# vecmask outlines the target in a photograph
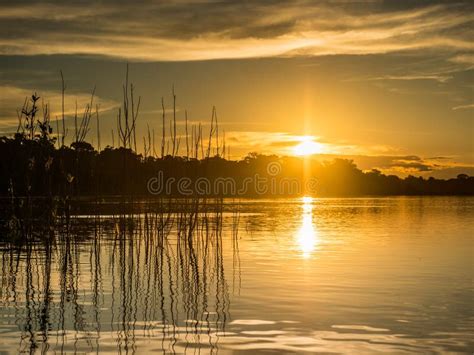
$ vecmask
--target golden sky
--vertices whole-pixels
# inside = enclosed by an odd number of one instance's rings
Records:
[[[163,2],[138,0],[133,2],[95,1],[52,1],[47,3],[29,0],[18,3],[0,1],[0,132],[10,132],[15,129],[17,108],[34,89],[52,105],[53,112],[59,112],[60,68],[64,72],[67,82],[67,112],[71,112],[77,98],[79,106],[87,101],[88,92],[96,85],[104,131],[114,129],[126,62],[131,62],[131,77],[143,102],[140,118],[140,135],[144,133],[147,124],[160,131],[160,100],[164,95],[167,108],[171,106],[171,86],[175,86],[178,99],[178,117],[181,121],[187,108],[191,122],[209,122],[212,106],[216,106],[221,127],[226,133],[233,157],[238,158],[250,151],[281,154],[295,154],[294,146],[310,140],[315,152],[329,158],[334,155],[351,157],[363,169],[377,168],[390,173],[443,176],[453,176],[460,172],[474,173],[473,134],[473,69],[474,65],[473,6],[470,1],[291,1],[261,0],[245,2],[204,0]],[[112,141],[108,134],[102,134],[106,144]]]

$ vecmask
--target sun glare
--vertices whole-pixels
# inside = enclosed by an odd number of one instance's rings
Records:
[[[303,257],[305,259],[310,257],[316,246],[318,241],[317,234],[317,230],[314,228],[313,223],[312,210],[313,212],[313,198],[308,196],[304,196],[302,200],[303,204],[302,205],[303,210],[302,217],[302,221],[301,226],[296,236],[298,245]]]
[[[319,154],[323,152],[323,145],[320,143],[314,141],[312,137],[304,137],[299,144],[293,147],[293,151],[294,155],[299,156],[304,156],[316,154]]]

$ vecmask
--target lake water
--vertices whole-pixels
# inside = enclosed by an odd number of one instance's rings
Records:
[[[400,197],[393,198],[296,199],[290,200],[245,200],[238,203],[227,201],[220,217],[212,213],[191,232],[186,232],[193,222],[186,222],[178,235],[179,214],[160,232],[158,216],[136,215],[132,218],[78,216],[72,219],[70,225],[54,231],[55,238],[22,247],[5,242],[1,243],[0,353],[38,352],[111,353],[254,353],[260,351],[290,353],[405,353],[474,352],[473,269],[474,199],[450,197]]]

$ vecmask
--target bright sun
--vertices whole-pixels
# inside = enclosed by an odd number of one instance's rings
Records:
[[[303,138],[299,144],[293,147],[293,151],[294,155],[301,156],[303,156],[315,154],[319,154],[323,152],[323,145],[320,143],[313,141],[313,137],[303,137]]]

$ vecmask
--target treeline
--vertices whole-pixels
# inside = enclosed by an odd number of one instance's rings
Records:
[[[66,124],[65,105],[65,92],[67,86],[61,71],[61,114],[52,123],[50,106],[35,93],[24,101],[22,108],[18,112],[18,128],[13,137],[0,137],[0,197],[32,197],[36,196],[59,197],[64,201],[71,197],[133,195],[147,196],[156,195],[184,196],[199,195],[252,197],[261,196],[295,196],[303,194],[322,196],[403,195],[474,195],[474,178],[461,173],[456,179],[443,180],[410,176],[403,179],[393,175],[387,176],[376,170],[364,173],[349,160],[338,159],[328,162],[310,161],[295,157],[282,157],[252,153],[238,161],[229,160],[229,148],[226,144],[225,131],[220,131],[215,106],[213,108],[208,132],[204,132],[202,123],[189,125],[186,110],[181,133],[177,127],[176,95],[173,87],[172,94],[173,100],[171,117],[167,117],[163,97],[161,101],[161,140],[155,144],[155,131],[147,125],[147,134],[140,139],[137,135],[137,121],[139,114],[141,97],[135,95],[135,86],[129,82],[128,64],[122,93],[123,101],[117,113],[116,129],[112,131],[112,145],[101,150],[100,108],[94,101],[95,87],[92,91],[90,99],[80,115],[77,106],[71,121],[75,124],[70,133]],[[97,143],[96,149],[87,141],[94,120]],[[143,140],[143,154],[138,154],[137,145]],[[67,136],[71,137],[72,143],[66,144]]]
[[[136,153],[130,148],[115,148],[107,147],[99,152],[86,142],[76,142],[69,146],[56,147],[53,139],[39,135],[34,140],[22,134],[17,134],[12,138],[0,137],[0,195],[5,196],[61,196],[80,197],[130,195],[142,196],[196,194],[251,197],[260,196],[290,196],[310,193],[319,196],[403,195],[474,195],[474,178],[463,174],[454,179],[444,180],[409,176],[403,179],[393,175],[387,176],[376,170],[364,172],[357,168],[351,160],[338,159],[328,162],[313,161],[308,165],[302,158],[261,155],[253,153],[238,161],[228,160],[217,155],[200,159],[169,155],[157,158],[152,156],[145,157]]]

